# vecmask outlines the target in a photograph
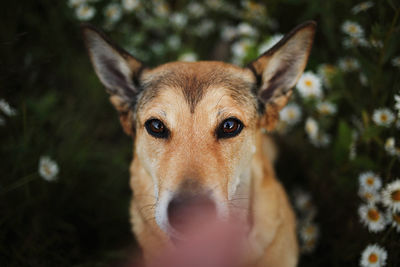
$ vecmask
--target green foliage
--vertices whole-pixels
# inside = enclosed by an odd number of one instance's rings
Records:
[[[379,233],[371,233],[361,224],[357,210],[363,202],[357,194],[359,173],[372,170],[381,177],[385,186],[400,177],[399,151],[399,116],[396,112],[394,94],[400,94],[399,66],[393,61],[400,56],[400,5],[394,1],[376,1],[372,7],[356,14],[350,10],[359,2],[341,0],[311,1],[284,0],[260,1],[143,1],[131,11],[121,8],[120,18],[103,15],[110,1],[84,0],[96,12],[89,21],[104,29],[114,39],[135,56],[153,66],[190,55],[200,60],[215,59],[229,61],[242,65],[258,56],[260,52],[279,33],[286,33],[297,24],[310,19],[318,21],[318,30],[307,68],[322,81],[322,96],[306,97],[296,88],[292,101],[303,112],[298,121],[292,124],[283,122],[275,134],[280,152],[277,168],[278,175],[289,190],[299,186],[310,191],[318,211],[315,220],[320,226],[320,237],[314,253],[302,255],[300,266],[354,266],[359,264],[361,253],[368,244],[377,243],[388,251],[387,266],[399,266],[399,233],[389,226]],[[116,115],[90,65],[79,32],[80,17],[76,13],[79,5],[73,6],[73,1],[10,1],[3,3],[0,43],[0,98],[6,100],[16,112],[15,116],[0,113],[1,164],[0,197],[0,266],[103,266],[129,259],[136,246],[130,230],[128,208],[131,195],[128,170],[132,154],[132,141],[123,134]],[[342,31],[344,21],[354,21],[362,27],[366,46],[352,44],[347,48],[343,41],[350,36]],[[46,181],[37,169],[42,156],[49,156],[60,167],[56,181]],[[394,116],[394,121],[386,126],[375,122],[373,117],[378,108],[387,108]],[[355,59],[360,66],[349,71],[339,63],[346,56]],[[323,114],[317,106],[323,102],[334,104],[335,112]],[[308,118],[312,118],[318,127],[316,136],[305,130]],[[198,8],[191,11],[190,6],[197,2],[203,9],[203,14]],[[396,142],[392,149],[386,145],[391,136]]]

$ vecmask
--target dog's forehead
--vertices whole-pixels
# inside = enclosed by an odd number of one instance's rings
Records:
[[[168,63],[143,73],[141,80],[143,91],[138,104],[139,110],[157,96],[164,90],[172,89],[176,89],[180,90],[190,108],[190,111],[193,113],[197,105],[203,98],[206,93],[212,88],[222,88],[236,101],[248,105],[254,103],[254,96],[253,92],[256,81],[254,76],[249,69],[245,69],[229,64],[221,62],[211,62],[205,61],[203,62],[178,62]]]

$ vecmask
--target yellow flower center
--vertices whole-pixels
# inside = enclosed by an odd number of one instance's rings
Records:
[[[306,80],[305,83],[305,85],[309,87],[312,86],[312,81],[308,80]]]
[[[381,121],[386,122],[388,118],[386,114],[381,114],[380,119],[381,117]]]
[[[47,175],[51,175],[52,173],[48,165],[44,165],[43,167],[44,171]]]
[[[288,112],[288,116],[290,119],[294,119],[295,117],[295,112],[293,110],[289,110]]]
[[[368,177],[366,181],[367,184],[371,186],[372,185],[374,184],[374,178],[372,177]]]
[[[306,233],[309,235],[313,235],[315,232],[315,228],[313,226],[309,226],[308,228],[307,226]]]
[[[367,215],[370,220],[373,221],[378,221],[380,217],[380,216],[379,212],[375,209],[371,209],[369,210]]]
[[[365,199],[370,200],[372,200],[373,196],[371,193],[367,192],[364,194]]]
[[[369,262],[372,263],[376,263],[378,261],[378,257],[375,253],[371,253],[368,258]]]
[[[392,200],[397,202],[400,201],[400,190],[395,190],[397,191],[392,192],[391,196]]]
[[[109,9],[107,12],[107,16],[109,17],[113,17],[116,13],[117,11],[114,9]]]
[[[354,25],[350,25],[348,29],[350,31],[348,32],[355,33],[357,32],[357,29]]]

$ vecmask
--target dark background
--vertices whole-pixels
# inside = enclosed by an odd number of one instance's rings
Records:
[[[130,230],[128,209],[131,192],[128,185],[129,176],[128,169],[132,156],[133,141],[123,134],[115,112],[109,103],[107,95],[91,67],[80,35],[79,22],[65,1],[38,0],[34,1],[3,1],[0,13],[0,97],[5,99],[19,112],[15,117],[6,119],[6,125],[0,127],[0,265],[5,266],[117,266],[130,261],[136,251],[136,244]],[[371,88],[363,88],[354,82],[356,76],[340,76],[333,90],[339,110],[329,129],[333,137],[332,145],[324,149],[315,148],[309,144],[301,127],[289,135],[276,135],[280,150],[277,171],[288,190],[300,185],[311,192],[318,211],[316,220],[321,230],[321,237],[315,252],[302,257],[301,266],[358,266],[360,254],[367,244],[377,242],[388,250],[388,267],[400,264],[398,234],[393,230],[371,235],[359,222],[357,211],[360,201],[357,195],[357,177],[360,172],[371,169],[381,174],[386,182],[400,175],[399,161],[388,157],[382,149],[383,136],[399,135],[398,129],[384,130],[372,128],[371,133],[358,144],[359,157],[354,161],[347,160],[352,115],[371,114],[374,108],[393,105],[393,94],[399,91],[399,70],[389,66],[390,59],[399,53],[399,22],[393,18],[399,15],[399,5],[389,1],[376,4],[367,15],[356,17],[348,11],[358,2],[340,1],[266,1],[268,14],[279,22],[279,32],[284,33],[305,20],[314,19],[320,24],[308,67],[314,70],[319,63],[329,62],[335,64],[338,58],[349,53],[359,58],[368,77],[379,72],[371,82]],[[388,39],[381,65],[376,63],[382,54],[360,50],[345,51],[341,45],[340,25],[347,19],[356,19],[372,33]],[[41,155],[50,155],[60,166],[59,180],[55,182],[46,182],[38,175],[38,162]],[[216,33],[212,33],[205,43],[204,38],[192,39],[190,35],[183,38],[199,55],[200,59],[211,59],[210,53],[218,43]],[[107,32],[122,44],[128,30],[136,33],[145,30],[135,24],[135,17],[129,27],[117,26]],[[147,64],[154,65],[176,59],[179,52],[173,51],[159,57],[149,56]],[[370,93],[374,84],[379,84],[379,95],[372,99]],[[186,1],[173,1],[169,3],[175,10],[185,5]],[[155,31],[150,38],[162,42],[165,36]],[[102,28],[101,19],[97,17],[91,22]],[[217,12],[210,12],[210,18],[221,17]],[[270,28],[266,34],[273,34]]]

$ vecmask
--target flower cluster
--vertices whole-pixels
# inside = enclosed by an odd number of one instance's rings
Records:
[[[301,189],[296,189],[293,193],[293,199],[294,205],[297,215],[298,222],[297,223],[297,230],[300,242],[300,249],[301,253],[307,254],[312,252],[315,250],[319,237],[320,230],[319,229],[319,225],[314,222],[317,210],[314,204],[313,205],[311,194]]]
[[[371,239],[371,244],[361,253],[360,266],[382,266],[391,263],[392,247],[387,240],[393,237],[388,232],[399,232],[399,182],[393,177],[398,177],[400,154],[400,96],[398,74],[400,67],[400,51],[398,45],[398,16],[391,1],[364,1],[354,5],[347,3],[347,10],[331,1],[329,5],[344,11],[334,16],[323,16],[324,10],[316,10],[316,5],[307,5],[306,16],[318,19],[319,28],[307,68],[296,84],[290,102],[280,112],[280,121],[275,134],[284,142],[296,143],[308,169],[303,179],[309,180],[314,175],[315,188],[326,188],[317,184],[323,180],[333,184],[331,194],[346,191],[351,199],[356,192],[348,193],[349,184],[355,185],[354,171],[367,170],[359,175],[358,194],[363,201],[357,212],[361,223],[365,228],[364,235],[377,237],[384,234],[388,239]],[[153,65],[175,60],[192,61],[207,59],[225,60],[242,65],[253,60],[270,49],[281,40],[290,23],[280,26],[272,16],[281,18],[291,13],[280,9],[275,11],[273,1],[266,4],[255,0],[231,1],[221,0],[191,1],[143,0],[65,0],[69,15],[82,22],[91,22],[111,33],[127,51],[139,59]],[[303,252],[313,251],[319,235],[319,227],[314,223],[315,210],[307,193],[297,193],[294,202],[300,218],[298,229]],[[42,157],[39,164],[39,175],[50,182],[57,179],[59,169],[57,163],[50,158]],[[17,111],[2,98],[0,102],[0,125],[4,125]],[[288,9],[301,6],[291,1],[282,1]],[[331,211],[334,218],[336,203],[331,204]],[[328,233],[318,241],[325,242]],[[36,174],[37,163],[36,159],[33,165]],[[43,114],[38,107],[37,114]],[[330,225],[323,224],[324,230]],[[318,180],[315,176],[325,176]],[[18,103],[12,99],[9,103]]]
[[[384,231],[388,225],[394,228],[398,232],[400,232],[400,180],[397,179],[389,183],[382,189],[382,180],[378,175],[371,171],[367,171],[359,175],[359,195],[364,202],[359,208],[358,211],[361,223],[367,227],[370,232],[375,233]],[[360,265],[363,266],[373,266],[366,263],[371,263],[379,262],[379,266],[383,266],[387,256],[387,252],[382,248],[377,245],[369,245],[362,254]],[[384,207],[387,211],[382,211]]]
[[[142,60],[149,61],[163,62],[167,59],[171,59],[171,55],[178,60],[190,61],[202,57],[192,52],[199,50],[191,45],[187,45],[181,42],[182,39],[197,39],[199,44],[209,36],[219,32],[219,41],[230,44],[231,59],[233,63],[241,64],[249,58],[249,53],[254,54],[257,49],[264,52],[280,39],[281,35],[270,36],[266,39],[260,39],[259,30],[253,24],[260,25],[264,27],[276,28],[277,24],[274,20],[268,19],[264,5],[247,0],[237,4],[221,1],[191,1],[177,9],[173,9],[170,2],[165,0],[150,1],[132,0],[118,0],[106,4],[98,0],[68,0],[68,6],[74,10],[75,16],[79,21],[90,21],[95,20],[101,23],[105,29],[110,30],[119,24],[123,24],[122,31],[131,37],[123,41],[123,45],[130,52]],[[132,23],[136,28],[131,28]],[[165,40],[162,44],[159,40]],[[141,28],[139,32],[135,29]],[[132,35],[132,31],[137,33]]]

